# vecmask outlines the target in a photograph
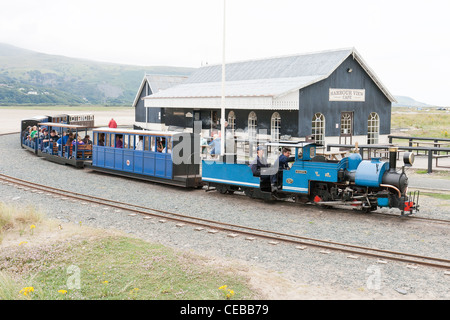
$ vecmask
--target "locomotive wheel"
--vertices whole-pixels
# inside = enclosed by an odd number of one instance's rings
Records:
[[[217,185],[216,188],[217,191],[222,194],[226,194],[227,192],[227,186],[221,185]]]

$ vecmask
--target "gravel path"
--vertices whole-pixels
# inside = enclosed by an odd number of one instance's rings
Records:
[[[444,270],[422,267],[410,269],[403,263],[390,261],[386,264],[382,264],[371,258],[348,259],[348,254],[337,252],[323,254],[317,249],[298,250],[293,245],[285,244],[271,245],[263,240],[247,241],[244,237],[230,238],[224,233],[211,234],[204,231],[196,231],[190,226],[178,227],[172,222],[160,223],[156,220],[145,220],[138,216],[132,218],[127,212],[71,202],[28,192],[0,184],[0,201],[15,203],[33,203],[41,207],[48,217],[103,228],[112,228],[124,231],[147,240],[183,250],[191,250],[203,255],[233,262],[243,270],[256,277],[257,270],[265,270],[264,277],[254,281],[266,292],[268,298],[287,299],[449,299],[450,275],[446,275]],[[23,179],[81,193],[86,193],[112,199],[185,214],[309,237],[438,257],[450,259],[449,246],[449,227],[433,225],[339,209],[325,209],[304,205],[280,202],[268,203],[238,195],[227,195],[201,190],[188,190],[108,175],[55,164],[40,158],[20,148],[18,135],[0,137],[0,172]],[[450,201],[421,197],[421,215],[450,220]],[[273,275],[276,280],[270,279],[268,275]]]

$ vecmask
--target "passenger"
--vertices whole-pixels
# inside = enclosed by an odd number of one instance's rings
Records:
[[[42,140],[40,147],[42,152],[44,149],[45,146],[46,148],[49,144],[48,141],[49,143],[50,134],[49,136],[48,131],[47,129],[43,129],[43,133],[41,137],[42,139]]]
[[[264,149],[262,146],[258,146],[257,149],[257,156],[256,158],[250,165],[253,175],[253,176],[258,177],[262,177],[261,174],[261,168],[270,167],[270,164],[267,164],[267,160],[264,156]],[[268,177],[270,176],[265,176]]]
[[[100,133],[99,135],[98,146],[105,146],[105,135],[104,133]]]
[[[52,147],[53,143],[57,143],[56,142],[59,138],[55,130],[51,130],[50,135],[48,139],[49,140],[43,140],[44,144],[45,142],[49,143],[46,145],[45,152],[48,153],[52,153]]]
[[[123,148],[123,135],[116,135],[116,148]]]
[[[67,158],[70,158],[71,156],[71,147],[74,141],[73,135],[74,134],[70,133],[64,137],[67,137],[67,141],[65,145],[64,143],[64,152],[69,155],[68,156],[66,155]]]
[[[92,141],[90,140],[90,136],[88,135],[87,134],[83,140],[84,144],[87,145],[92,145]]]
[[[135,150],[137,150],[142,151],[143,149],[144,144],[143,143],[143,136],[139,136],[139,141],[137,142]]]
[[[221,138],[217,135],[219,134],[214,134],[213,139],[209,144],[210,148],[211,146],[210,155],[213,157],[211,158],[215,158],[216,155],[220,155],[221,153]]]
[[[84,143],[80,136],[78,134],[76,138],[77,139],[73,139],[72,144],[75,145],[75,144],[80,145],[84,145]]]
[[[117,124],[115,120],[112,118],[111,119],[108,125],[109,128],[117,128]]]
[[[31,139],[35,139],[37,137],[38,131],[37,126],[33,126],[30,133],[30,137]]]
[[[203,133],[201,133],[201,149],[202,155],[206,155],[207,154],[207,150],[208,144],[206,138],[205,138]]]
[[[51,141],[49,142],[56,142],[59,138],[59,136],[56,130],[52,129],[50,133],[50,139]]]
[[[167,153],[165,152],[169,153],[172,153],[172,148],[170,139],[167,144],[167,147],[165,147],[162,151],[162,153]],[[166,150],[167,149],[167,152]]]
[[[158,140],[157,145],[157,152],[162,152],[164,150],[165,146],[165,138],[160,139],[162,140]]]

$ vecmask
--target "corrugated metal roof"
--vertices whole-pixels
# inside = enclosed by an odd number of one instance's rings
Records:
[[[315,80],[317,76],[304,76],[306,77],[262,79],[249,80],[227,81],[226,80],[225,93],[227,97],[249,97],[268,96],[275,97],[291,90],[294,90],[300,86],[305,86]],[[162,91],[154,96],[159,99],[172,98],[221,97],[221,82],[206,82],[204,83],[184,83],[172,88]],[[152,98],[153,96],[149,96],[148,98]]]
[[[188,77],[186,76],[178,76],[158,75],[154,75],[150,74],[145,76],[150,86],[152,93],[154,94],[179,84],[188,79]]]
[[[226,76],[225,93],[226,97],[247,97],[270,96],[275,99],[325,79],[338,68],[341,63],[351,55],[355,58],[383,92],[389,100],[396,101],[393,97],[363,60],[354,48],[346,49],[272,58],[237,62],[226,64]],[[212,65],[200,68],[181,84],[153,94],[145,98],[150,100],[213,97],[221,97],[222,65]]]
[[[345,49],[343,50],[331,51],[273,58],[229,63],[226,64],[226,81],[232,81],[283,78],[313,76],[323,76],[328,74],[332,71],[352,53],[353,49]],[[222,69],[222,65],[212,65],[201,68],[187,79],[186,83],[221,82]]]
[[[157,93],[161,91],[169,88],[181,83],[189,77],[185,76],[161,75],[146,74],[143,79],[132,106],[135,107],[138,101],[145,84],[148,83],[152,92],[153,93]]]

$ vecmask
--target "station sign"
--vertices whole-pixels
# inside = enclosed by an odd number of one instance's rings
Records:
[[[330,88],[329,91],[329,101],[347,101],[364,102],[365,100],[365,89],[338,89]]]

